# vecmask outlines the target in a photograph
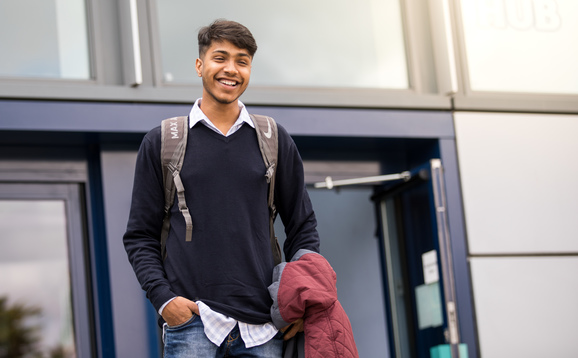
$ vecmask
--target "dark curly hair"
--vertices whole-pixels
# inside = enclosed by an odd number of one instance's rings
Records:
[[[223,19],[217,19],[211,24],[200,29],[198,35],[199,56],[202,57],[210,46],[215,42],[224,41],[228,41],[237,47],[248,51],[252,58],[257,50],[257,44],[252,34],[248,28],[237,22]]]

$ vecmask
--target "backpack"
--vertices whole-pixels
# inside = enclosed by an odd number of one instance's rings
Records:
[[[161,254],[164,260],[166,256],[166,242],[170,227],[170,210],[174,203],[175,191],[177,195],[179,209],[185,219],[186,227],[185,241],[191,241],[192,237],[193,223],[186,202],[184,193],[185,189],[180,177],[180,172],[183,164],[189,128],[188,117],[183,116],[164,119],[161,125],[161,158],[165,199],[164,216],[161,234]],[[270,243],[275,265],[281,263],[281,250],[274,231],[274,221],[277,213],[274,203],[274,194],[278,149],[278,135],[276,122],[270,117],[250,114],[250,116],[254,124],[260,149],[266,168],[265,176],[269,185],[268,195]]]

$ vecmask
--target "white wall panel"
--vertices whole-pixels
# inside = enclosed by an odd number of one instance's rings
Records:
[[[480,113],[458,112],[455,116],[456,138],[470,254],[547,253],[578,252],[578,161],[576,157],[578,150],[578,115],[555,115]]]
[[[471,258],[471,270],[476,311],[481,358],[509,358],[513,357],[536,358],[550,357],[565,358],[573,358],[578,356],[578,341],[576,337],[576,324],[578,317],[578,256],[567,257],[541,257]]]

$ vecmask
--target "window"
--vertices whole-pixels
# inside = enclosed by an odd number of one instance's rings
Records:
[[[578,2],[570,0],[461,0],[461,10],[467,71],[471,91],[513,92],[555,94],[578,94],[578,49],[575,45],[578,32],[578,23],[574,20],[578,15]]]
[[[1,357],[91,357],[91,339],[84,251],[84,244],[80,210],[79,186],[74,184],[16,184],[0,183],[0,259],[0,353]]]
[[[0,77],[22,77],[68,79],[79,80],[91,78],[89,58],[86,11],[84,0],[5,0],[0,2],[0,64]]]
[[[220,0],[208,2],[180,0],[155,1],[158,12],[163,79],[165,83],[191,83],[200,84],[194,69],[195,60],[198,56],[197,37],[198,30],[218,18],[238,21],[248,27],[256,39],[259,48],[254,58],[251,82],[252,86],[339,88],[409,89],[408,73],[400,4],[398,0],[362,0],[353,2],[328,0],[308,1],[304,0],[288,1],[248,1]]]

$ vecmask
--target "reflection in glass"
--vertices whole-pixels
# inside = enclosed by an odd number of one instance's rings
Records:
[[[0,326],[8,329],[8,339],[4,339],[0,335],[0,356],[13,357],[27,356],[52,357],[76,357],[72,317],[65,209],[65,201],[55,200],[0,200],[0,279]]]
[[[196,37],[199,29],[220,17],[240,22],[250,29],[257,41],[259,48],[254,59],[251,83],[259,86],[375,88],[404,89],[409,87],[401,12],[399,0],[369,0],[347,1],[323,0],[309,1],[305,0],[285,1],[238,1],[230,0],[200,1],[178,0],[157,0],[164,82],[201,84],[194,69],[195,60],[198,56]]]
[[[8,0],[0,2],[0,77],[29,77],[75,79],[90,79],[90,73],[86,12],[84,0]]]

